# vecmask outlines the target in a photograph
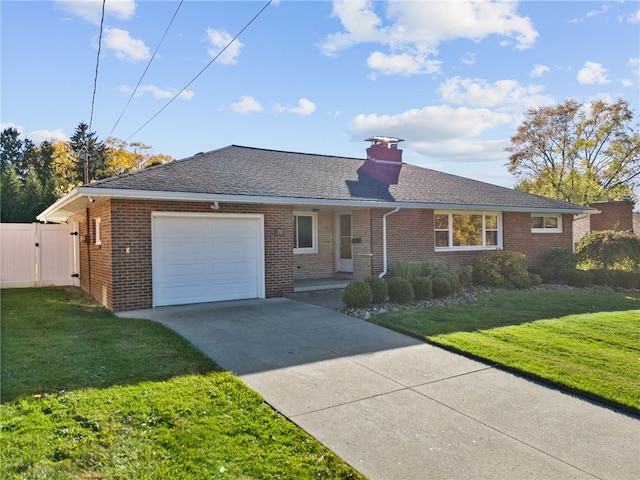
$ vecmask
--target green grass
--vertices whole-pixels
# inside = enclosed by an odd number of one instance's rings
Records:
[[[416,311],[387,313],[374,316],[371,321],[445,347],[472,355],[583,394],[635,412],[640,411],[640,294],[619,293],[588,289],[568,289],[564,290],[509,291],[480,294],[476,303],[443,307],[434,307]]]
[[[146,321],[119,319],[85,297],[76,289],[47,288],[2,291],[1,349],[0,461],[3,478],[135,478],[139,479],[222,478],[237,479],[270,478],[362,478],[358,473],[311,437],[268,406],[262,398],[229,373],[221,372],[216,365],[183,339],[162,326]]]

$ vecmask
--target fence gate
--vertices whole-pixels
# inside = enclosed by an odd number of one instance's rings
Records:
[[[79,269],[78,253],[79,249],[77,230],[77,224],[34,224],[0,224],[0,288],[79,285],[78,277]]]

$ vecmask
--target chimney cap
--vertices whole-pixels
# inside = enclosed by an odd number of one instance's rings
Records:
[[[367,141],[371,142],[374,144],[381,144],[386,146],[399,143],[405,140],[398,138],[394,137],[380,136],[373,136],[366,139],[364,140]]]

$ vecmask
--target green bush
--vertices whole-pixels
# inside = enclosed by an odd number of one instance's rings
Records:
[[[477,255],[473,270],[473,280],[474,284],[501,288],[528,288],[532,285],[526,265],[526,257],[522,254],[517,252],[500,250],[482,252]]]
[[[619,270],[611,270],[598,269],[589,271],[593,276],[593,283],[597,285],[607,286],[617,288],[637,289],[640,288],[640,272],[636,272]]]
[[[380,304],[386,301],[388,295],[388,291],[387,282],[383,279],[376,276],[371,276],[364,279],[364,281],[370,286],[372,293],[372,304]]]
[[[354,281],[349,283],[345,289],[342,299],[344,304],[348,307],[353,308],[365,308],[371,305],[373,295],[371,288],[367,282],[363,281]]]
[[[467,288],[472,286],[473,282],[472,272],[473,268],[470,266],[463,266],[457,265],[450,268],[450,272],[454,277],[457,281],[457,286],[456,290],[461,287],[463,288]]]
[[[432,286],[433,296],[436,298],[443,298],[452,295],[455,291],[455,285],[453,277],[450,273],[446,272],[440,272],[432,277]]]
[[[593,284],[594,276],[593,274],[587,271],[574,269],[567,269],[558,271],[557,276],[557,280],[563,284],[567,285],[581,288],[590,286]]]
[[[554,278],[555,279],[559,271],[566,270],[575,269],[577,264],[577,257],[571,250],[566,248],[556,247],[557,248],[552,248],[546,252],[542,264],[542,266],[551,270]]]
[[[412,283],[414,294],[415,299],[423,301],[426,300],[431,300],[433,297],[432,284],[432,280],[428,277],[421,276],[416,278]]]
[[[629,232],[605,231],[597,231],[585,235],[580,242],[577,248],[578,265],[584,269],[611,269],[615,270],[640,271],[640,236]]]
[[[547,267],[540,267],[532,266],[528,268],[528,272],[529,270],[530,275],[537,275],[540,279],[541,283],[549,284],[553,282],[554,278],[554,269]]]
[[[431,277],[437,273],[443,271],[450,272],[450,267],[446,264],[442,262],[432,261],[401,261],[396,264],[393,271],[394,276],[399,276],[407,279],[412,282],[419,277]]]
[[[414,294],[411,282],[407,278],[396,276],[388,280],[388,293],[390,301],[397,304],[405,304],[411,302],[413,299]]]
[[[537,286],[542,285],[543,281],[541,276],[535,273],[529,272],[529,277],[531,286]]]

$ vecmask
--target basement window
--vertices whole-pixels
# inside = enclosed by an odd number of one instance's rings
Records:
[[[562,233],[562,215],[558,214],[554,215],[532,214],[531,221],[531,233]]]
[[[294,234],[293,243],[293,254],[313,253],[317,253],[317,216],[315,212],[294,212],[293,217],[293,230]]]
[[[455,250],[489,250],[502,248],[502,229],[501,214],[494,212],[481,213],[477,212],[442,212],[436,211],[434,219],[434,238],[436,251]]]

